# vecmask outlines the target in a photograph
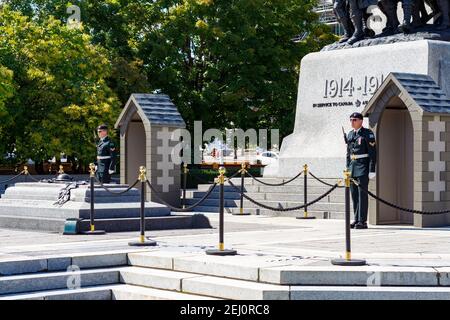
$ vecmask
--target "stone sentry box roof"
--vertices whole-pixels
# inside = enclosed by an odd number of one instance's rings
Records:
[[[132,105],[137,108],[139,113],[147,118],[151,125],[154,125],[185,128],[185,123],[177,108],[168,96],[163,94],[132,94],[124,108],[116,123],[116,128],[121,126],[124,121],[128,120],[126,116],[127,112]]]
[[[363,112],[365,116],[371,113],[378,99],[389,87],[392,84],[403,93],[410,97],[413,102],[425,113],[436,114],[450,114],[450,99],[430,76],[421,74],[397,73],[391,73],[385,80],[369,102]]]

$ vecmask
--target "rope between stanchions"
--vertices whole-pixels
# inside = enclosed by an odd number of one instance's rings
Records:
[[[360,185],[356,180],[352,179],[351,179],[354,184],[360,189],[369,195],[373,198],[381,202],[386,205],[391,207],[395,209],[410,213],[425,215],[436,215],[450,213],[450,210],[440,211],[428,211],[430,212],[425,211],[421,211],[412,209],[404,208],[392,203],[377,196],[368,190],[367,190]]]
[[[95,181],[106,191],[111,194],[116,195],[120,195],[124,194],[128,192],[138,184],[139,180],[139,179],[136,180],[133,185],[129,186],[126,190],[119,192],[115,192],[108,188],[100,181],[95,177]]]
[[[243,197],[245,198],[256,205],[269,210],[283,212],[299,210],[312,205],[326,197],[338,187],[338,184],[335,184],[334,186],[325,193],[316,199],[308,203],[299,206],[288,208],[284,208],[272,207],[261,203],[251,198],[244,193],[242,193]],[[231,181],[227,182],[233,187],[240,192],[240,189],[234,185]]]
[[[319,178],[313,174],[309,171],[308,172],[314,179],[323,184],[331,187],[334,185],[329,183],[328,183]],[[344,188],[344,186],[342,186],[338,185],[338,188]]]
[[[31,178],[31,180],[33,180],[35,182],[40,182],[42,181],[35,178],[31,175],[30,176],[29,172],[27,176]]]
[[[2,184],[10,182],[14,180],[20,176],[24,174],[25,170],[24,170],[15,176],[7,180],[0,182],[0,184]]]
[[[188,207],[184,208],[180,208],[172,206],[159,196],[159,192],[154,188],[148,180],[147,179],[147,184],[149,187],[154,193],[153,193],[159,201],[168,207],[173,211],[178,212],[188,212],[195,208],[204,202],[211,194],[217,185],[217,183],[214,183],[210,189],[206,194],[206,195],[202,197],[199,201],[192,205]]]
[[[229,177],[226,177],[224,181],[227,181],[231,179],[236,177],[237,175],[241,173],[241,170],[238,170],[238,171],[234,173],[234,174]]]
[[[303,173],[303,171],[299,171],[301,172],[295,176],[287,181],[280,183],[273,184],[265,182],[253,176],[249,171],[245,170],[246,174],[248,174],[251,178],[260,183],[267,186],[283,186],[295,180],[300,177]]]

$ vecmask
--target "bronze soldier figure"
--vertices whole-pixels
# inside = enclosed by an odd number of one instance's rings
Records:
[[[439,0],[438,2],[439,8],[442,14],[442,20],[440,24],[437,28],[439,30],[444,30],[450,27],[450,0]]]
[[[344,29],[344,34],[340,40],[339,43],[343,43],[348,41],[352,35],[354,31],[354,29],[350,18],[349,9],[348,5],[347,0],[333,0],[333,10],[336,17]]]
[[[364,19],[368,17],[365,14],[369,6],[373,5],[377,5],[378,0],[348,0],[349,5],[350,9],[350,17],[354,27],[354,32],[352,36],[348,39],[347,43],[351,45],[359,41],[364,39],[365,35],[364,28],[365,24]]]

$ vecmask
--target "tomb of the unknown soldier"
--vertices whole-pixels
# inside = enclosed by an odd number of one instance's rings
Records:
[[[146,312],[161,311],[170,319],[232,316],[256,319],[299,310],[295,300],[422,300],[450,300],[450,0],[383,0],[231,1],[135,1],[132,5],[113,1],[57,5],[52,1],[0,1],[0,250],[0,300],[145,300]],[[273,300],[292,300],[281,309]],[[154,301],[177,301],[167,307]],[[229,300],[240,300],[228,309]]]

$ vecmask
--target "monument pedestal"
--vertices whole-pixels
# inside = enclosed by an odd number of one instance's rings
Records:
[[[308,55],[302,61],[294,133],[284,139],[281,147],[278,168],[267,167],[265,176],[289,177],[307,164],[311,173],[320,178],[341,178],[346,165],[346,146],[342,126],[347,134],[351,129],[349,115],[354,112],[362,112],[366,117],[364,125],[375,132],[377,143],[377,178],[370,182],[369,188],[372,193],[402,208],[430,212],[442,212],[450,207],[450,193],[447,189],[450,185],[450,134],[450,42],[429,40],[415,41],[321,52]],[[413,224],[418,227],[442,226],[450,224],[450,214],[414,214],[394,207],[383,205],[369,196],[369,220],[371,224]]]
[[[442,41],[422,40],[416,41],[312,53],[303,58],[301,65],[294,132],[283,140],[281,147],[278,168],[273,168],[270,164],[265,171],[265,177],[291,177],[292,172],[298,172],[305,163],[315,175],[321,178],[340,178],[345,167],[346,146],[343,139],[342,126],[347,133],[350,129],[349,115],[354,112],[361,112],[389,74],[393,72],[409,73],[429,75],[449,96],[450,92],[450,43]],[[369,125],[366,121],[365,126]]]

